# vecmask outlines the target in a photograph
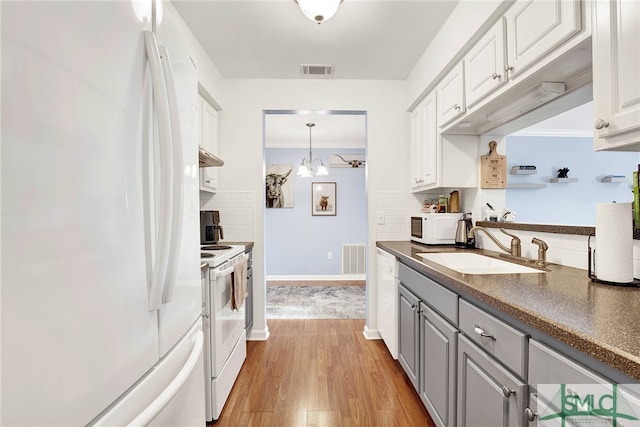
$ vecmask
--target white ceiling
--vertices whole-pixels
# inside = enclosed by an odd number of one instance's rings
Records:
[[[335,66],[334,78],[341,79],[405,80],[459,0],[344,0],[334,17],[320,25],[310,21],[302,14],[294,0],[173,0],[173,4],[225,79],[259,78],[264,79],[300,79],[299,65],[304,64],[326,64]],[[307,122],[317,123],[312,132],[313,147],[338,148],[366,147],[366,116],[316,114],[303,116],[291,115],[268,115],[266,121],[266,143],[268,147],[308,147],[309,137]]]
[[[252,78],[287,79],[300,77],[299,64],[335,64],[335,79],[368,79],[405,80],[459,0],[344,0],[334,17],[320,25],[310,21],[302,14],[294,0],[173,0],[173,4],[225,79]]]

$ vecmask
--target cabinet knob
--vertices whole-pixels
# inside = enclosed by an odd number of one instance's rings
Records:
[[[602,119],[598,119],[594,124],[595,129],[599,130],[604,128],[608,128],[610,123]]]
[[[492,74],[492,78],[493,80],[500,79],[501,79],[502,76],[500,74],[494,73]]]
[[[461,107],[460,105],[456,105],[455,104],[454,109],[460,111]]]
[[[209,180],[204,181],[208,184],[209,184],[212,182]]]
[[[513,71],[514,69],[514,67],[512,66],[507,65],[506,67],[505,65],[505,72]]]
[[[474,328],[475,333],[476,333],[482,337],[490,338],[491,340],[496,341],[496,337],[493,335],[487,333],[479,326],[481,325],[476,324]]]
[[[511,389],[506,386],[502,386],[502,392],[504,396],[508,398],[509,397],[513,394],[515,394],[515,390]]]
[[[533,411],[529,408],[525,408],[525,411],[524,411],[527,421],[532,422],[536,419],[537,415],[537,413]]]

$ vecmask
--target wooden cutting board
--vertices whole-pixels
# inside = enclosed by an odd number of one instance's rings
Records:
[[[501,189],[506,188],[507,182],[507,167],[506,156],[498,154],[496,150],[497,142],[492,140],[489,144],[490,151],[488,155],[481,155],[481,188],[486,189]]]

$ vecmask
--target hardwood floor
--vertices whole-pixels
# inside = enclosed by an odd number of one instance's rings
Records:
[[[336,427],[359,426],[388,426],[435,427],[397,361],[393,360],[381,340],[368,341],[363,337],[364,320],[305,320],[271,319],[268,323],[271,335],[266,342],[249,341],[247,358],[219,420],[213,425],[217,427],[260,426],[270,427],[291,426],[327,426]]]

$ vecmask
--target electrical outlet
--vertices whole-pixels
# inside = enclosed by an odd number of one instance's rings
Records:
[[[327,257],[328,260],[330,260],[334,257],[333,256],[332,252],[328,252]]]
[[[378,211],[377,214],[377,224],[380,225],[384,225],[385,223],[385,212],[383,211]]]

